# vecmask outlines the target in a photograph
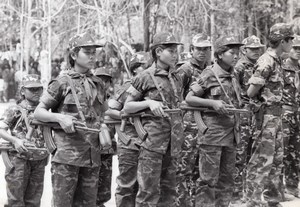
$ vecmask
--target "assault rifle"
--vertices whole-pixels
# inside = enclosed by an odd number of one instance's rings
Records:
[[[142,141],[147,137],[147,133],[143,127],[141,122],[141,118],[146,117],[154,117],[156,116],[151,113],[148,113],[143,112],[139,113],[127,114],[125,113],[121,114],[122,119],[121,124],[120,130],[123,132],[124,131],[127,119],[132,118],[133,120],[134,126],[139,137]],[[164,109],[164,112],[168,114],[181,112],[181,110],[179,109]]]
[[[33,120],[30,120],[30,125],[41,126],[43,127],[43,134],[45,141],[47,147],[50,153],[53,153],[56,149],[56,145],[54,142],[52,135],[52,129],[61,129],[61,125],[60,127],[59,123],[53,122],[42,122],[35,119],[31,119]],[[99,133],[101,129],[97,129],[89,128],[82,123],[83,122],[74,121],[74,126],[76,130],[93,132],[94,133]]]
[[[7,151],[16,151],[12,143],[8,142],[0,142],[0,151],[2,155],[2,157],[4,164],[9,171],[13,169],[14,167],[10,160],[8,156]],[[48,153],[48,150],[45,148],[40,148],[36,147],[33,143],[28,142],[24,142],[24,146],[29,150],[32,151],[45,151],[43,152]]]
[[[201,112],[210,112],[217,113],[214,109],[202,107],[196,107],[190,106],[185,103],[182,103],[179,108],[182,110],[189,111],[194,111],[194,115],[195,121],[198,127],[199,131],[203,134],[205,133],[208,128],[205,123],[204,123],[202,119]],[[227,108],[226,109],[229,114],[244,113],[251,113],[251,112],[245,109]]]

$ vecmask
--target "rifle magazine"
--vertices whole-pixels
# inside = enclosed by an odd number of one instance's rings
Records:
[[[141,122],[140,117],[135,117],[133,118],[134,124],[134,126],[140,139],[143,141],[145,140],[148,134],[143,127],[142,123]]]
[[[14,167],[9,158],[7,151],[3,151],[1,152],[3,161],[6,168],[10,173],[14,168]]]
[[[201,111],[194,111],[194,115],[195,121],[198,127],[200,133],[201,131],[201,134],[205,134],[205,132],[206,132],[208,128],[205,123],[204,123],[202,118]]]
[[[51,128],[47,126],[43,126],[43,135],[45,140],[46,146],[49,152],[52,154],[55,152],[56,148],[56,144],[54,142],[52,135],[52,130]]]

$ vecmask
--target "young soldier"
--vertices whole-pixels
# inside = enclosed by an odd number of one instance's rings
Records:
[[[254,66],[257,60],[260,56],[262,52],[263,45],[260,43],[260,39],[253,35],[251,37],[245,38],[242,42],[244,45],[241,50],[243,55],[236,65],[234,69],[241,88],[242,107],[246,109],[250,110],[249,105],[249,98],[247,95],[248,81],[254,72]],[[252,118],[251,114],[240,114],[241,136],[241,140],[237,147],[236,166],[235,164],[236,170],[235,180],[234,197],[237,201],[242,198],[243,194],[246,163],[248,162],[251,150],[252,142],[251,140],[252,134],[251,132]]]
[[[254,130],[253,153],[247,167],[246,192],[247,205],[252,206],[265,205],[267,201],[269,206],[276,206],[283,200],[282,183],[280,177],[282,169],[283,151],[282,126],[282,118],[281,120],[282,111],[283,77],[282,62],[280,56],[283,52],[289,52],[292,45],[293,34],[291,26],[283,23],[278,23],[271,27],[269,37],[269,47],[265,53],[259,58],[255,67],[255,72],[249,80],[249,86],[247,93],[250,98],[254,97],[262,102],[261,110],[255,113],[256,121]],[[261,198],[264,191],[268,193],[268,197],[264,192],[265,202]],[[264,188],[268,185],[268,189]]]
[[[131,123],[127,123],[124,133],[120,132],[117,133],[122,133],[125,138],[119,138],[123,135],[118,134],[118,148],[119,170],[119,174],[117,178],[117,187],[115,197],[116,195],[116,205],[119,207],[127,206],[130,207],[135,207],[135,200],[137,193],[138,189],[137,176],[137,171],[139,151],[140,139],[134,127]],[[130,80],[123,84],[120,88],[116,90],[115,97],[109,101],[109,110],[105,113],[112,118],[117,120],[121,119],[121,113],[126,99],[128,95],[126,92],[131,84]],[[143,71],[147,67],[149,59],[149,55],[144,52],[138,52],[133,55],[130,61],[129,68],[132,76],[134,77]]]
[[[227,108],[238,107],[240,103],[239,92],[239,87],[235,77],[233,67],[237,61],[239,52],[239,48],[242,44],[237,41],[235,37],[222,37],[215,41],[215,50],[214,54],[216,61],[214,65],[204,70],[197,81],[191,85],[191,89],[186,98],[186,102],[193,106],[213,107],[216,112],[202,112],[203,121],[208,128],[204,134],[199,135],[200,144],[199,149],[199,171],[200,175],[199,182],[199,186],[197,186],[196,203],[196,207],[224,207],[229,205],[232,195],[234,184],[235,154],[235,147],[238,141],[238,117],[232,114],[228,114]]]
[[[138,178],[139,187],[136,199],[136,207],[149,206],[171,206],[175,204],[176,190],[176,166],[175,157],[177,156],[182,143],[182,120],[179,112],[172,114],[166,114],[164,109],[176,109],[181,101],[180,94],[181,84],[174,70],[177,59],[177,45],[181,45],[171,33],[159,33],[154,36],[151,51],[154,61],[152,66],[135,77],[130,88],[126,91],[129,93],[124,108],[125,113],[134,113],[143,111],[150,116],[143,116],[141,119],[143,126],[148,135],[142,143],[138,160]]]
[[[300,147],[299,122],[298,115],[299,101],[296,99],[299,94],[300,85],[299,76],[300,67],[299,63],[300,55],[300,36],[296,36],[293,41],[292,48],[289,54],[289,58],[284,62],[283,69],[283,78],[284,82],[283,95],[283,116],[282,120],[283,126],[284,153],[284,168],[286,188],[287,193],[299,198],[299,188],[298,190],[300,163]]]
[[[51,170],[52,174],[53,200],[52,202],[54,207],[88,206],[95,207],[98,187],[99,169],[101,164],[100,155],[99,137],[98,133],[85,130],[79,130],[74,128],[74,121],[77,120],[85,124],[89,128],[100,129],[100,122],[104,109],[105,94],[104,87],[101,80],[97,77],[91,74],[90,69],[95,65],[95,60],[96,48],[102,46],[97,44],[87,32],[83,34],[74,36],[69,42],[70,52],[69,56],[72,69],[67,73],[50,82],[47,91],[43,95],[39,104],[35,112],[35,117],[41,121],[46,122],[58,122],[62,129],[54,129],[54,139],[57,149],[53,154]]]
[[[197,137],[198,129],[194,119],[193,111],[187,111],[184,115],[183,119],[184,121],[184,142],[182,148],[181,154],[178,159],[177,182],[177,186],[176,190],[178,191],[177,204],[179,206],[194,206],[193,201],[194,200],[195,182],[198,176],[199,171],[195,169],[198,155]],[[192,58],[180,67],[177,71],[183,82],[183,86],[184,88],[183,92],[184,98],[188,92],[191,83],[195,81],[200,75],[210,60],[211,47],[211,43],[208,38],[206,34],[198,34],[193,37],[191,47],[191,52]]]
[[[12,169],[6,168],[5,177],[7,184],[7,191],[8,203],[5,207],[22,206],[26,206],[39,207],[43,191],[45,167],[47,164],[48,153],[45,147],[44,139],[41,130],[31,128],[28,117],[32,115],[39,102],[40,97],[43,91],[43,88],[37,75],[28,75],[23,77],[21,89],[20,93],[22,98],[17,105],[10,106],[3,114],[0,124],[0,137],[12,143],[16,151],[8,151],[8,157],[13,167]],[[32,144],[31,148],[36,148],[36,150],[27,148],[28,144]],[[11,134],[7,133],[8,128],[11,132]],[[44,150],[39,149],[44,147]]]
[[[105,207],[105,203],[109,201],[111,198],[111,188],[112,172],[112,168],[113,156],[116,152],[116,141],[114,140],[114,136],[115,132],[114,127],[110,125],[104,125],[104,126],[107,130],[108,131],[113,144],[111,148],[106,150],[101,150],[101,164],[100,168],[98,185],[97,202],[96,201],[97,207]],[[108,68],[102,67],[96,69],[94,75],[100,78],[102,81],[104,85],[105,91],[109,91],[110,86],[111,88],[112,80],[112,76],[111,76]],[[107,99],[109,98],[109,94],[107,94]],[[104,130],[103,127],[102,130]]]

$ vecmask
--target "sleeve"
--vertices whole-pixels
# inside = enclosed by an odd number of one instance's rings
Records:
[[[67,85],[62,82],[58,80],[54,80],[50,82],[46,91],[45,90],[40,100],[40,102],[44,103],[48,108],[55,108],[61,101],[67,93]]]
[[[187,88],[189,86],[191,78],[190,76],[191,76],[189,72],[189,70],[186,65],[185,63],[184,65],[183,65],[177,70],[177,74],[181,80],[182,82],[183,88]]]
[[[127,93],[134,97],[137,100],[141,99],[144,95],[147,90],[147,88],[148,80],[152,78],[146,76],[150,76],[150,74],[148,73],[141,73],[132,80],[132,82],[131,86],[127,89]]]
[[[7,127],[11,129],[16,123],[17,121],[21,116],[21,112],[18,106],[12,106],[5,110],[5,111],[2,116],[0,124],[0,128],[3,129],[7,128]]]
[[[268,80],[271,75],[273,71],[272,66],[272,60],[269,59],[265,57],[265,58],[262,57],[261,59],[260,57],[255,66],[255,71],[251,78],[250,78],[248,83],[250,84],[264,86],[266,81]]]
[[[243,85],[243,80],[245,69],[243,64],[241,63],[242,64],[238,64],[234,69],[234,74],[237,79],[241,85],[242,83]]]

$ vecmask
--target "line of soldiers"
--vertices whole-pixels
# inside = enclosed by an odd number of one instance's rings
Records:
[[[279,202],[287,199],[285,191],[299,198],[298,181],[300,158],[299,118],[298,114],[300,81],[299,80],[300,38],[294,36],[291,25],[280,23],[271,27],[269,37],[269,47],[262,56],[262,45],[257,37],[251,36],[240,42],[234,36],[224,36],[214,41],[214,64],[210,62],[212,43],[206,34],[198,34],[193,37],[190,52],[192,57],[176,69],[178,58],[177,46],[182,44],[171,33],[159,33],[154,36],[150,51],[152,58],[151,63],[146,53],[137,53],[132,56],[129,68],[133,78],[115,91],[114,96],[107,101],[107,90],[111,82],[111,77],[107,72],[98,70],[94,75],[90,70],[95,64],[96,48],[104,46],[96,43],[88,33],[74,36],[69,43],[71,69],[49,83],[47,90],[41,95],[41,86],[37,77],[28,76],[24,79],[21,92],[23,99],[18,105],[10,108],[4,113],[0,126],[0,136],[15,145],[13,150],[7,152],[14,168],[6,169],[6,177],[8,193],[8,206],[40,206],[42,191],[44,170],[48,156],[34,156],[38,149],[46,147],[43,138],[49,138],[42,126],[28,126],[28,113],[33,114],[34,118],[44,123],[59,123],[58,127],[52,127],[51,137],[55,145],[51,151],[51,168],[53,197],[51,205],[56,207],[87,206],[91,207],[102,206],[110,199],[110,192],[112,165],[112,152],[103,153],[103,147],[112,142],[105,133],[105,129],[109,128],[112,135],[116,132],[118,136],[117,151],[119,162],[119,174],[117,178],[116,205],[122,207],[187,206],[226,207],[238,199],[243,199],[248,207],[257,206],[280,206]],[[33,143],[37,149],[32,151],[26,148],[25,142]],[[289,57],[283,62],[281,56],[283,52],[289,53]],[[247,109],[250,113],[238,114],[243,111],[237,109]],[[192,106],[183,109],[182,105]],[[242,58],[238,59],[241,50]],[[96,132],[101,128],[101,133]]]

